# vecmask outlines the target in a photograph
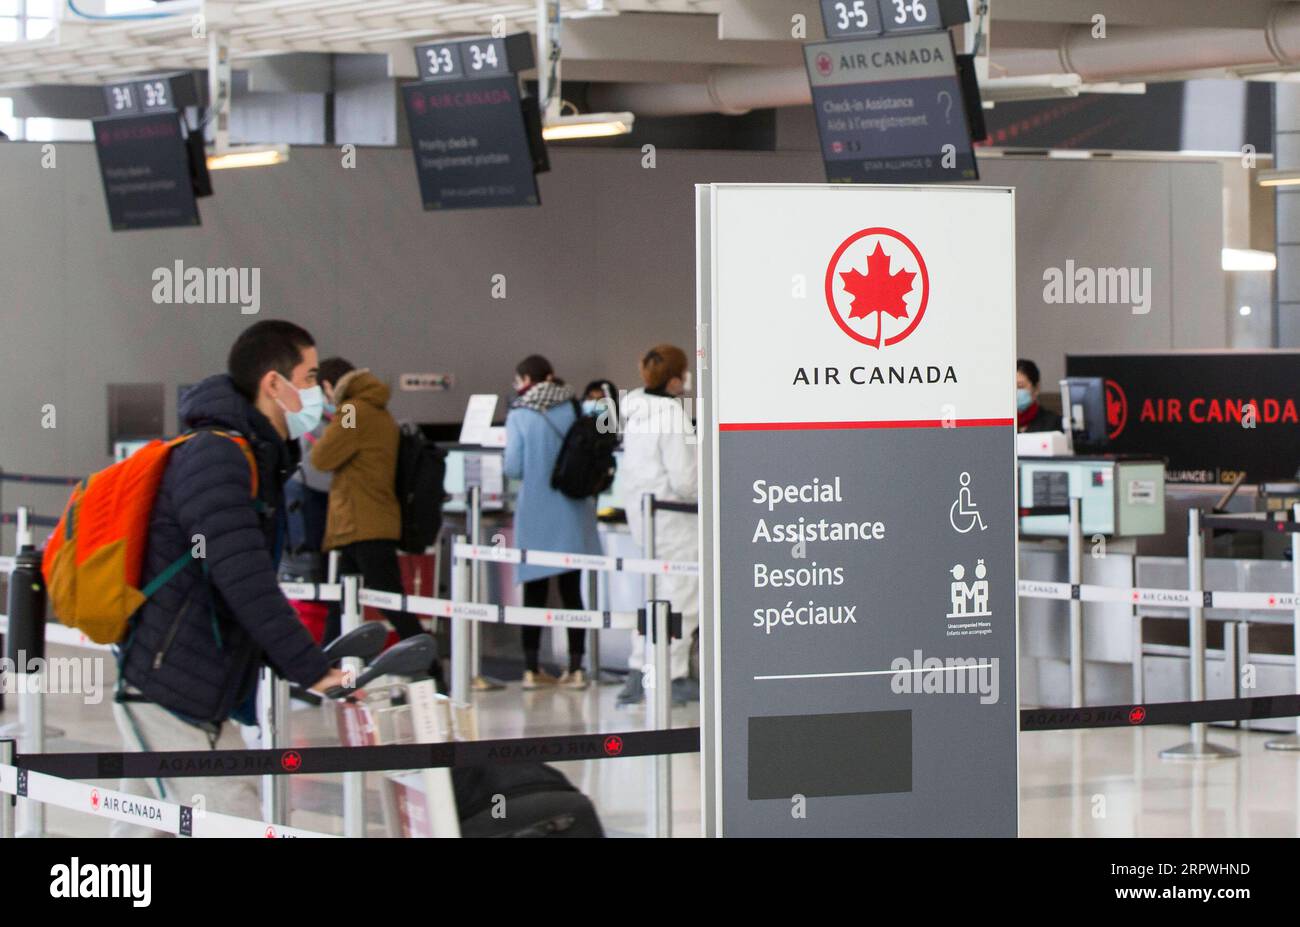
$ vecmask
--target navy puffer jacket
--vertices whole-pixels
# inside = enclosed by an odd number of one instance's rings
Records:
[[[183,568],[133,616],[123,662],[124,677],[150,701],[196,721],[223,722],[252,692],[264,659],[286,678],[305,687],[314,684],[329,671],[328,662],[279,589],[273,555],[284,483],[290,464],[288,448],[268,420],[240,395],[227,375],[217,375],[198,383],[181,399],[181,418],[187,428],[237,432],[250,442],[259,470],[258,501],[252,499],[249,462],[237,444],[218,434],[200,434],[174,449],[167,464],[151,518],[143,581],[147,582],[193,547],[196,535],[202,535],[206,546],[206,577],[198,562]]]

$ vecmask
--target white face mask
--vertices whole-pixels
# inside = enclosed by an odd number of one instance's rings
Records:
[[[682,378],[683,386],[683,392],[688,393],[692,391],[693,383],[693,379],[692,372],[688,370],[684,373]]]
[[[301,407],[299,411],[289,411],[277,397],[277,402],[284,411],[286,426],[290,439],[296,439],[316,428],[321,419],[324,408],[324,396],[321,386],[317,385],[304,389],[297,389]]]

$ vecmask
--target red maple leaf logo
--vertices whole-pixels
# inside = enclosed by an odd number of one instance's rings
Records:
[[[878,349],[901,342],[916,329],[924,316],[929,298],[929,279],[924,259],[915,244],[900,232],[884,227],[869,227],[856,232],[841,242],[828,263],[825,276],[825,296],[832,318],[845,334],[856,341]],[[873,314],[878,315],[874,338],[850,323],[855,319],[868,319]],[[886,337],[885,315],[897,320],[894,333]],[[858,242],[863,243],[853,254],[845,253]],[[885,251],[885,239],[891,240],[890,251]],[[866,248],[874,240],[874,249],[866,254]]]
[[[879,313],[878,326],[882,323],[884,313],[896,318],[909,318],[904,296],[912,290],[915,273],[901,269],[894,273],[890,273],[891,260],[878,240],[874,250],[867,258],[867,274],[855,269],[840,273],[845,291],[852,296],[849,318],[867,318],[873,313]]]

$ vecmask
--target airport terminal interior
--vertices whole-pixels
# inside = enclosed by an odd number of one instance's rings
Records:
[[[1295,838],[1300,825],[1300,0],[0,0],[0,837],[273,836]]]

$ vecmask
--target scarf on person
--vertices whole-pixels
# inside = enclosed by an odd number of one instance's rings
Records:
[[[1026,427],[1036,418],[1039,413],[1039,404],[1035,401],[1028,406],[1024,411],[1017,413],[1017,426],[1020,428]]]
[[[575,394],[573,388],[565,384],[552,381],[543,381],[535,384],[522,394],[514,398],[510,404],[510,408],[523,408],[542,413],[558,405],[572,400]]]

